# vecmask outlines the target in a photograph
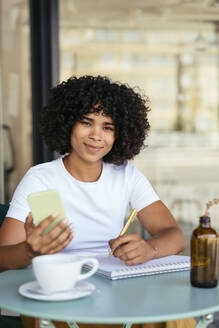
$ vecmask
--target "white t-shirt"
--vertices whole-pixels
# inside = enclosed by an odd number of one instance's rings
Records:
[[[95,182],[81,182],[72,177],[63,164],[63,160],[61,157],[53,161],[37,165],[29,169],[18,185],[14,193],[7,216],[17,219],[24,222],[30,210],[27,200],[27,196],[31,193],[51,189],[57,189],[61,196],[68,220],[73,224],[74,237],[70,244],[65,248],[68,250],[75,249],[99,247],[100,246],[107,247],[109,240],[118,236],[124,224],[124,220],[128,205],[133,208],[137,208],[138,211],[159,199],[148,180],[136,167],[129,163],[119,166],[107,163],[103,163],[103,168],[100,178]]]

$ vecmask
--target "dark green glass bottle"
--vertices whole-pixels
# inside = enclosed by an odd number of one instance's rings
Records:
[[[192,286],[204,288],[208,288],[215,287],[218,281],[217,258],[217,234],[215,230],[211,226],[210,221],[210,217],[202,216],[200,219],[200,223],[199,227],[194,230],[191,237],[191,282]]]

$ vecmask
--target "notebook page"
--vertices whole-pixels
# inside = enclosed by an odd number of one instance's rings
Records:
[[[154,259],[149,261],[142,264],[131,266],[126,266],[123,261],[119,260],[118,258],[112,257],[99,257],[98,259],[99,263],[99,267],[98,272],[113,276],[120,276],[122,275],[127,276],[139,274],[144,273],[156,272],[157,273],[165,271],[166,272],[170,270],[188,268],[190,268],[190,256],[181,256],[173,255],[158,259]]]

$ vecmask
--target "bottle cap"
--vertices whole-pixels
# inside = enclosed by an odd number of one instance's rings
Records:
[[[211,221],[210,217],[206,216],[201,216],[200,219],[200,223],[210,223],[210,219]]]

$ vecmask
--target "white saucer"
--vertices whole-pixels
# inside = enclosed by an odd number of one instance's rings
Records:
[[[93,293],[96,288],[94,285],[88,282],[82,281],[78,282],[73,289],[68,291],[60,292],[49,294],[45,294],[41,289],[37,281],[32,281],[24,284],[20,286],[18,290],[21,295],[25,297],[37,300],[46,301],[60,301],[77,299],[83,297],[87,296]]]

